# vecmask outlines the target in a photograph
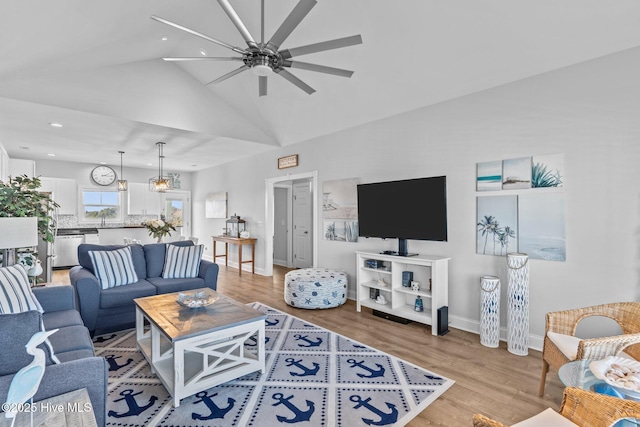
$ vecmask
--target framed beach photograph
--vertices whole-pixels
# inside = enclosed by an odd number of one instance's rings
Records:
[[[565,201],[565,195],[561,193],[546,193],[544,194],[529,194],[519,196],[519,251],[528,254],[529,258],[556,261],[566,261]]]
[[[499,161],[493,161],[477,163],[477,191],[483,191],[502,190],[502,161],[498,160]]]
[[[526,189],[531,188],[532,160],[531,157],[525,157],[521,158],[503,160],[502,181],[502,187],[504,190],[517,189]]]
[[[515,252],[519,251],[518,244],[518,196],[512,195],[508,196],[489,196],[477,197],[477,223],[476,228],[477,232],[476,253],[486,255],[505,255],[509,252]]]

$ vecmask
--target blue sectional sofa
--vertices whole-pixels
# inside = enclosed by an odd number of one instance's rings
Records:
[[[110,246],[87,244],[81,244],[78,249],[79,266],[73,267],[70,271],[70,281],[76,292],[80,314],[85,325],[92,334],[109,332],[133,327],[135,323],[135,310],[134,299],[142,297],[207,287],[216,290],[219,267],[214,263],[204,260],[200,260],[198,277],[174,279],[162,277],[165,260],[167,244],[161,243],[144,245],[130,245],[133,265],[139,280],[135,283],[103,289],[94,273],[93,266],[89,251],[109,251],[126,247],[119,245]],[[193,242],[189,240],[169,243],[178,246],[192,246]]]
[[[58,329],[49,339],[54,355],[60,363],[55,363],[49,355],[44,375],[34,399],[35,402],[83,388],[87,389],[98,426],[104,426],[106,421],[106,404],[108,380],[108,366],[104,358],[95,356],[93,344],[88,331],[75,307],[74,289],[69,285],[34,288],[33,292],[44,310],[43,314],[34,310],[16,314],[0,314],[0,330],[4,340],[0,354],[0,402],[6,402],[10,385],[17,371],[31,362],[34,357],[26,353],[24,346],[34,333],[40,330],[42,321],[46,330]]]

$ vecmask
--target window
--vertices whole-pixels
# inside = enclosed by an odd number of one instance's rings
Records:
[[[183,207],[183,201],[179,199],[166,199],[164,212],[166,212],[166,220],[170,222],[175,226],[183,226],[183,214],[184,210]]]
[[[120,192],[112,190],[92,190],[83,190],[82,197],[83,212],[82,216],[85,221],[95,222],[103,220],[113,222],[122,220],[122,209],[121,205]]]

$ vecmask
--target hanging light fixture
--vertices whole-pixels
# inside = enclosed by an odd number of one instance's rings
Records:
[[[123,177],[123,156],[124,152],[123,151],[119,151],[121,159],[121,165],[120,170],[121,168],[120,174],[120,178],[122,178],[117,181],[117,187],[118,191],[127,191],[128,187],[128,185],[127,180],[122,179]]]
[[[150,187],[150,191],[165,192],[168,190],[173,190],[173,180],[169,177],[163,175],[163,161],[164,159],[163,150],[165,143],[163,142],[157,142],[156,144],[158,147],[159,156],[158,173],[158,177],[149,179]]]

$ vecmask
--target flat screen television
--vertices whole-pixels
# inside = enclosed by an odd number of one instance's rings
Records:
[[[388,254],[404,256],[415,255],[407,252],[407,240],[447,241],[447,213],[446,176],[413,179],[363,184],[357,185],[359,237],[399,238],[399,252],[384,252]]]

